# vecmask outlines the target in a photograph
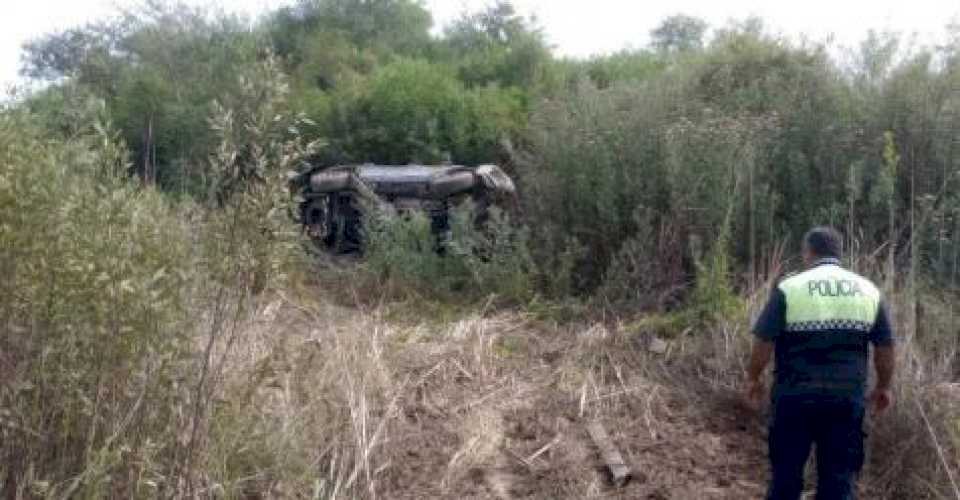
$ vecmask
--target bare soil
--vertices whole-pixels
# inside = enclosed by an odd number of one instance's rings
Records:
[[[673,340],[665,354],[650,352],[648,336],[602,325],[556,326],[520,314],[472,315],[450,324],[384,320],[382,316],[326,305],[323,312],[306,315],[291,306],[271,310],[272,318],[286,318],[270,324],[265,333],[279,328],[293,345],[312,344],[328,352],[344,342],[371,342],[352,363],[369,363],[368,371],[381,373],[376,413],[386,427],[369,450],[367,496],[394,499],[551,499],[614,498],[647,499],[739,499],[762,498],[767,474],[764,419],[741,408],[733,386],[726,386],[723,372],[740,373],[737,366],[717,368],[719,361],[706,352],[715,349],[708,341]],[[632,480],[621,488],[612,485],[597,449],[586,431],[587,422],[601,421],[632,471]],[[344,429],[356,429],[356,423],[343,422]]]
[[[481,370],[453,346],[442,354],[418,356],[414,353],[425,345],[414,345],[398,351],[398,358],[418,358],[423,364],[407,368],[416,376],[430,373],[401,403],[403,416],[394,426],[388,447],[395,465],[385,470],[378,488],[389,498],[553,498],[745,499],[763,497],[766,468],[762,419],[744,412],[736,402],[735,393],[711,388],[705,380],[703,387],[671,383],[670,361],[644,352],[641,339],[618,338],[599,325],[591,332],[547,328],[519,318],[486,321],[488,342],[501,348]],[[603,462],[585,427],[591,420],[599,420],[609,432],[634,474],[627,486],[618,489],[608,480]],[[452,342],[442,338],[432,342]]]
[[[447,499],[763,499],[768,475],[766,452],[766,415],[749,411],[740,404],[738,387],[749,342],[744,325],[725,325],[712,332],[692,333],[652,348],[652,334],[612,324],[555,325],[521,313],[463,313],[451,315],[407,308],[350,308],[323,302],[306,304],[282,298],[264,306],[234,365],[226,367],[227,386],[252,397],[253,420],[276,423],[260,431],[288,464],[292,456],[306,467],[302,475],[284,476],[282,469],[259,475],[271,494],[252,498],[315,498],[318,484],[326,488],[320,498]],[[614,486],[586,425],[600,421],[633,473],[626,486]],[[893,498],[886,489],[891,468],[878,448],[864,473],[861,498]],[[808,489],[816,482],[809,464]],[[277,432],[293,433],[281,440]]]

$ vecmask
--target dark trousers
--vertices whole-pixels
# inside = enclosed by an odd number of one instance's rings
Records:
[[[853,500],[856,496],[855,483],[864,461],[864,442],[863,423],[865,407],[863,396],[843,396],[819,394],[799,394],[782,393],[774,395],[769,436],[769,456],[772,468],[772,479],[768,494],[768,500],[799,500],[804,484],[804,470],[812,446],[816,444],[817,479],[817,500]]]

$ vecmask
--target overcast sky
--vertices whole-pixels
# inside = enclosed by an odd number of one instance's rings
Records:
[[[870,28],[918,35],[920,43],[935,43],[943,38],[945,26],[960,16],[960,0],[691,0],[515,0],[514,4],[524,13],[536,15],[551,43],[561,54],[579,56],[608,52],[627,47],[641,47],[646,44],[649,31],[664,17],[677,13],[685,13],[703,18],[713,26],[723,26],[731,19],[741,19],[754,15],[763,18],[771,28],[786,35],[797,37],[803,34],[817,41],[832,37],[838,45],[854,45]],[[0,21],[0,86],[16,81],[22,42],[46,32],[80,24],[116,11],[118,6],[133,4],[132,0],[5,0]],[[474,9],[489,4],[493,0],[425,0],[440,26],[467,8]],[[291,0],[219,0],[214,2],[228,9],[255,15],[267,9],[287,4]],[[190,0],[194,3],[210,3],[204,0]]]

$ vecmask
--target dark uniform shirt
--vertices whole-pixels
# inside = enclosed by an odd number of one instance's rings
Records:
[[[878,309],[876,319],[866,332],[861,328],[850,328],[836,322],[803,331],[791,331],[786,324],[788,303],[785,293],[778,287],[774,292],[754,327],[754,333],[759,339],[775,342],[775,394],[809,391],[841,395],[862,396],[868,375],[869,345],[884,346],[893,344],[893,336],[887,308],[881,300]],[[826,260],[817,265],[838,265],[837,260]]]

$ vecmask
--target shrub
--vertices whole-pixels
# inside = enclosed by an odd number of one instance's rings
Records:
[[[775,116],[720,112],[697,100],[689,75],[677,70],[642,84],[599,89],[584,84],[560,99],[543,101],[531,120],[532,155],[518,158],[527,213],[535,225],[561,231],[580,242],[586,251],[574,270],[579,293],[598,292],[606,306],[622,310],[629,302],[644,307],[675,303],[679,294],[698,273],[695,242],[712,242],[718,238],[718,228],[726,228],[739,237],[727,239],[725,254],[732,255],[728,267],[760,259],[760,244],[771,237],[766,228],[772,227],[773,203],[765,187],[768,181],[759,169],[770,140],[779,127]],[[557,253],[558,249],[549,248],[542,253]]]
[[[735,292],[731,278],[731,265],[727,247],[727,237],[722,233],[719,239],[714,244],[703,262],[697,262],[696,282],[688,301],[687,307],[701,326],[709,325],[717,321],[726,320],[736,321],[742,318],[746,311],[746,305],[742,298]]]
[[[616,312],[656,309],[664,307],[675,301],[680,291],[677,285],[684,282],[683,255],[674,249],[683,247],[676,239],[679,235],[674,227],[666,224],[657,226],[656,216],[651,210],[640,208],[634,212],[635,235],[625,241],[613,257],[604,275],[596,296],[603,306]]]
[[[578,241],[585,251],[576,268],[575,287],[580,291],[593,289],[608,266],[612,256],[625,240],[634,234],[633,211],[641,204],[659,210],[654,188],[659,126],[657,122],[670,100],[659,92],[664,88],[627,89],[622,87],[604,92],[588,86],[582,86],[565,95],[542,102],[531,118],[532,156],[519,158],[519,174],[526,214],[535,226],[558,231]],[[541,248],[543,254],[558,253],[560,248]],[[553,239],[554,243],[563,244],[562,239]]]
[[[887,301],[891,308],[897,341],[897,373],[894,386],[896,404],[889,413],[873,421],[868,459],[871,467],[866,478],[877,498],[947,498],[955,494],[960,473],[960,443],[955,438],[960,415],[960,391],[956,382],[956,355],[960,346],[956,332],[955,293],[933,292],[920,288],[913,294],[905,290],[887,295]]]
[[[287,81],[271,57],[260,64],[240,73],[237,95],[222,103],[215,103],[210,124],[221,140],[210,160],[212,192],[208,194],[206,217],[209,245],[213,245],[209,269],[230,278],[246,276],[251,282],[237,285],[250,285],[258,293],[269,286],[267,278],[283,276],[286,264],[303,265],[301,242],[295,226],[289,217],[298,201],[288,192],[287,175],[302,167],[302,163],[324,145],[321,141],[303,142],[299,131],[310,123],[304,116],[290,112],[288,101],[289,89]],[[238,263],[247,267],[242,271],[235,267]],[[232,256],[225,260],[220,256]]]
[[[516,227],[504,213],[495,208],[489,209],[487,220],[480,224],[476,221],[475,208],[469,203],[450,211],[450,233],[439,237],[432,231],[431,222],[425,215],[419,213],[397,216],[374,213],[365,220],[365,275],[392,295],[421,294],[427,298],[444,298],[456,301],[473,300],[493,295],[501,301],[515,303],[527,301],[533,294],[534,265],[528,250],[528,237],[525,229]]]
[[[430,63],[418,60],[401,60],[379,69],[343,107],[344,130],[340,131],[348,155],[359,161],[369,161],[392,164],[405,164],[409,162],[433,163],[451,157],[461,137],[465,123],[464,118],[463,88],[452,73]]]
[[[453,212],[451,240],[448,244],[448,252],[456,257],[448,264],[455,269],[455,273],[466,277],[462,283],[468,290],[472,288],[475,294],[496,295],[500,300],[515,303],[528,301],[533,292],[532,278],[536,269],[529,253],[529,237],[526,229],[515,225],[506,213],[495,207],[490,208],[482,225],[478,226],[473,216],[474,210],[469,204]]]
[[[110,497],[135,495],[120,477],[154,478],[155,456],[170,452],[177,441],[174,413],[178,372],[190,343],[186,319],[192,270],[190,232],[178,213],[158,192],[136,188],[121,175],[125,168],[125,150],[104,127],[85,127],[82,134],[65,141],[47,140],[28,114],[18,110],[0,111],[0,307],[0,443],[3,466],[0,481],[5,495]]]
[[[366,248],[365,254],[366,264],[372,276],[379,276],[378,282],[387,288],[400,286],[409,287],[413,290],[446,289],[448,285],[442,274],[443,260],[438,253],[438,241],[432,232],[430,219],[423,214],[415,213],[405,217],[399,217],[383,214],[368,215],[365,219],[364,231]]]
[[[284,83],[269,60],[242,76],[241,87],[247,96],[213,118],[222,142],[210,168],[217,174],[209,203],[176,205],[152,188],[138,187],[127,175],[126,151],[108,127],[91,120],[68,138],[47,138],[36,117],[19,108],[0,111],[0,377],[0,492],[3,496],[86,497],[195,496],[204,482],[203,465],[213,461],[208,444],[220,438],[211,423],[223,420],[212,402],[220,388],[223,367],[231,358],[258,293],[284,283],[283,278],[302,263],[298,235],[284,208],[291,202],[281,175],[311,152],[311,146],[301,144],[283,110]]]

